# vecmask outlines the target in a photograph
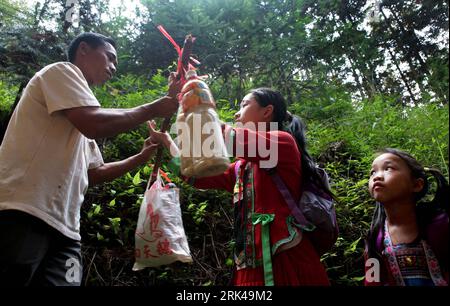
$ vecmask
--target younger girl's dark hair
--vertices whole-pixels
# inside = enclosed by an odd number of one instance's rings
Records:
[[[402,159],[407,165],[411,172],[412,177],[416,179],[423,179],[424,183],[423,189],[415,194],[414,198],[416,202],[416,211],[418,226],[423,229],[439,211],[445,210],[448,214],[449,198],[449,186],[446,179],[439,170],[435,169],[424,168],[414,157],[407,153],[397,149],[387,148],[377,152],[377,156],[387,153],[393,154]],[[383,205],[378,202],[376,202],[375,210],[373,216],[371,226],[366,238],[366,253],[369,258],[376,258],[381,260],[381,255],[377,249],[377,237],[384,224],[386,218],[386,214]],[[436,190],[434,198],[428,202],[421,201],[429,191],[430,185],[428,178],[429,174],[433,176],[436,182]]]
[[[301,157],[301,168],[303,180],[316,185],[318,187],[326,192],[330,196],[334,198],[335,197],[329,188],[323,182],[320,175],[316,169],[316,165],[313,159],[307,150],[307,145],[305,131],[306,133],[306,125],[300,117],[293,115],[288,112],[285,100],[280,93],[270,88],[261,87],[250,91],[253,96],[259,105],[263,107],[270,105],[274,106],[273,115],[273,122],[277,122],[280,130],[284,130],[292,135],[296,141]]]

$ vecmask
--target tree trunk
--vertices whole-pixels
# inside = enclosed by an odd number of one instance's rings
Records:
[[[413,93],[405,75],[404,74],[401,70],[397,62],[397,60],[395,56],[386,42],[385,44],[386,48],[391,56],[392,59],[404,83],[415,105],[417,103],[414,97]],[[392,33],[395,37],[395,31],[389,21],[387,17],[381,7],[380,11]],[[414,65],[410,62],[409,62],[411,70],[412,69],[414,69]],[[402,43],[397,43],[400,45],[403,47]]]
[[[414,97],[414,95],[406,77],[402,71],[401,70],[397,62],[397,60],[395,56],[392,52],[387,44],[386,43],[386,48],[391,56],[392,59],[407,89],[414,104],[417,104],[417,102]]]
[[[414,46],[410,46],[412,49],[415,56],[419,63],[420,63],[422,72],[427,74],[428,75],[429,75],[429,71],[426,62],[425,62],[420,54],[421,46],[422,46],[420,41],[416,34],[415,34],[414,30],[407,30],[404,26],[400,19],[393,9],[389,8],[401,30],[403,33],[411,35],[411,37],[413,37],[416,44],[417,48]]]
[[[348,57],[349,61],[350,61],[352,73],[355,80],[357,84],[359,92],[360,92],[361,96],[362,99],[367,98],[367,96],[364,91],[363,87],[359,79],[359,76],[356,70],[354,61],[350,58],[352,57]]]

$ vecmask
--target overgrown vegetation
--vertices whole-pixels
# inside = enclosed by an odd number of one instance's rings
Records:
[[[103,107],[126,108],[154,100],[165,93],[167,72],[174,67],[175,53],[165,42],[149,20],[163,24],[180,44],[185,34],[192,33],[198,38],[193,48],[202,63],[201,72],[210,74],[209,82],[217,101],[219,114],[223,121],[231,122],[238,103],[248,89],[258,86],[272,86],[283,92],[289,102],[289,111],[302,117],[308,125],[309,149],[319,164],[326,168],[332,179],[332,187],[340,201],[336,207],[341,236],[334,248],[322,257],[333,285],[362,285],[364,263],[362,257],[364,237],[370,223],[374,204],[367,192],[368,172],[375,150],[385,147],[395,147],[411,153],[427,166],[438,168],[448,177],[449,154],[448,65],[448,3],[439,1],[381,1],[381,14],[377,22],[367,25],[367,15],[372,6],[366,1],[266,1],[244,0],[218,1],[200,0],[166,1],[150,0],[141,2],[148,10],[139,11],[140,22],[108,10],[107,2],[80,1],[83,17],[77,30],[60,21],[64,8],[49,8],[50,3],[57,4],[65,1],[42,1],[33,9],[26,11],[19,1],[0,1],[0,123],[4,124],[22,85],[41,67],[53,61],[64,60],[62,51],[72,36],[83,30],[98,31],[119,38],[119,75],[106,85],[94,91]],[[89,188],[82,211],[82,227],[84,266],[84,285],[135,285],[146,286],[158,284],[197,285],[226,285],[230,282],[232,266],[231,253],[232,211],[230,195],[224,192],[195,190],[176,177],[168,166],[169,157],[166,151],[163,168],[180,188],[184,225],[194,260],[193,264],[178,264],[132,273],[135,228],[142,197],[151,169],[149,164],[109,183]],[[148,134],[146,126],[110,139],[98,139],[105,161],[119,160],[138,152]],[[56,21],[56,27],[49,31],[44,21]],[[100,14],[108,14],[109,22],[100,18]]]

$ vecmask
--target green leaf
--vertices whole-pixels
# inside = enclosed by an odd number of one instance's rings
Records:
[[[94,210],[93,215],[95,215],[99,214],[101,210],[101,206],[96,204],[93,204]]]
[[[346,249],[344,253],[347,255],[355,252],[357,246],[359,242],[362,238],[361,237],[357,239],[358,240],[353,241],[351,245],[350,245],[348,249]]]
[[[116,203],[116,199],[114,197],[114,199],[110,201],[109,205],[110,207],[114,207]]]
[[[140,171],[138,171],[133,178],[132,183],[133,181],[133,185],[137,186],[140,185],[141,181],[142,181],[140,177]]]
[[[365,276],[360,276],[358,277],[353,277],[352,280],[357,281],[359,282],[364,280]]]
[[[108,218],[109,220],[113,225],[113,226],[118,225],[120,225],[121,218],[119,217],[115,217],[117,218]]]

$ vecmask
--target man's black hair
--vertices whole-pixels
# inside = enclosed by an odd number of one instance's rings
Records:
[[[112,38],[105,36],[101,34],[90,32],[86,32],[79,35],[73,39],[68,48],[67,56],[69,61],[72,63],[74,63],[76,55],[76,52],[81,42],[86,42],[90,47],[95,48],[106,45],[106,43],[110,43],[116,49],[116,43]]]

